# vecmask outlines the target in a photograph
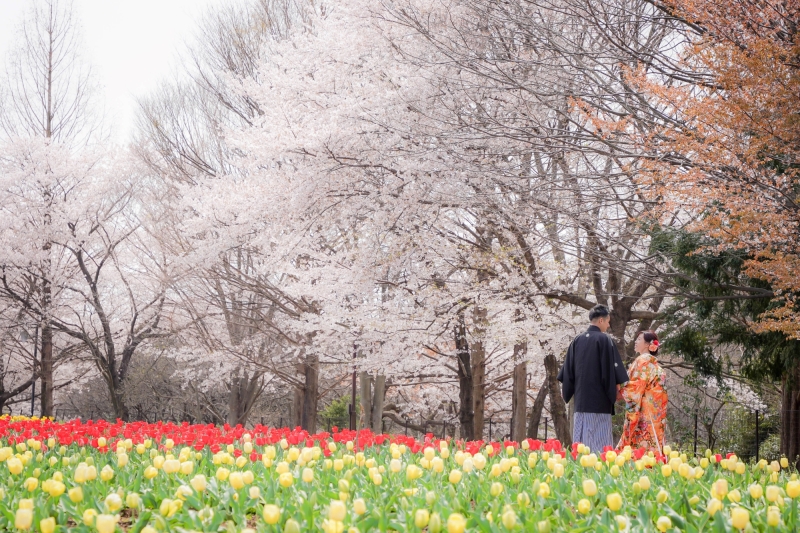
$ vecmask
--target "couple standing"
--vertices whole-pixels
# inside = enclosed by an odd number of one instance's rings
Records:
[[[610,313],[605,305],[597,305],[588,313],[591,324],[587,331],[574,339],[569,348],[563,365],[557,378],[562,384],[562,395],[566,403],[574,397],[574,417],[573,442],[586,444],[593,452],[601,452],[605,446],[614,447],[611,420],[616,400],[624,400],[626,405],[626,417],[622,435],[617,447],[645,448],[661,455],[664,444],[664,427],[667,403],[667,395],[664,389],[665,374],[655,357],[659,344],[656,334],[651,331],[641,332],[637,337],[634,348],[638,355],[626,371],[615,343],[605,334],[610,324]]]

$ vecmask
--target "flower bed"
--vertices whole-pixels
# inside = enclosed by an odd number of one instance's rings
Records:
[[[796,530],[800,483],[785,463],[746,465],[735,457],[711,455],[696,460],[665,449],[667,457],[655,457],[636,450],[588,455],[581,445],[565,451],[557,441],[510,443],[457,442],[384,435],[344,430],[311,435],[301,430],[159,423],[64,422],[1,417],[0,428],[0,530],[101,532],[130,531],[141,533],[199,531],[260,532],[437,531],[727,531],[732,530],[779,531]]]

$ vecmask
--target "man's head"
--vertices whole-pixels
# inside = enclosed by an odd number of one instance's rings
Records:
[[[598,304],[591,309],[589,313],[589,317],[591,324],[599,328],[602,332],[606,332],[610,325],[610,313],[608,309],[605,305]]]

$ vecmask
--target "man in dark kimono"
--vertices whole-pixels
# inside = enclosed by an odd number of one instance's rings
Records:
[[[586,332],[575,338],[569,347],[565,360],[557,378],[562,384],[562,395],[566,403],[575,396],[573,441],[585,444],[594,452],[601,452],[605,446],[613,446],[611,420],[619,386],[627,382],[629,378],[615,343],[605,332],[610,324],[610,313],[605,305],[597,305],[588,313],[591,324]]]

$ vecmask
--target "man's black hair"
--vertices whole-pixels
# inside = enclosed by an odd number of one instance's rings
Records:
[[[605,305],[599,304],[590,309],[589,316],[590,321],[594,321],[595,319],[605,317],[610,315],[609,309]]]

